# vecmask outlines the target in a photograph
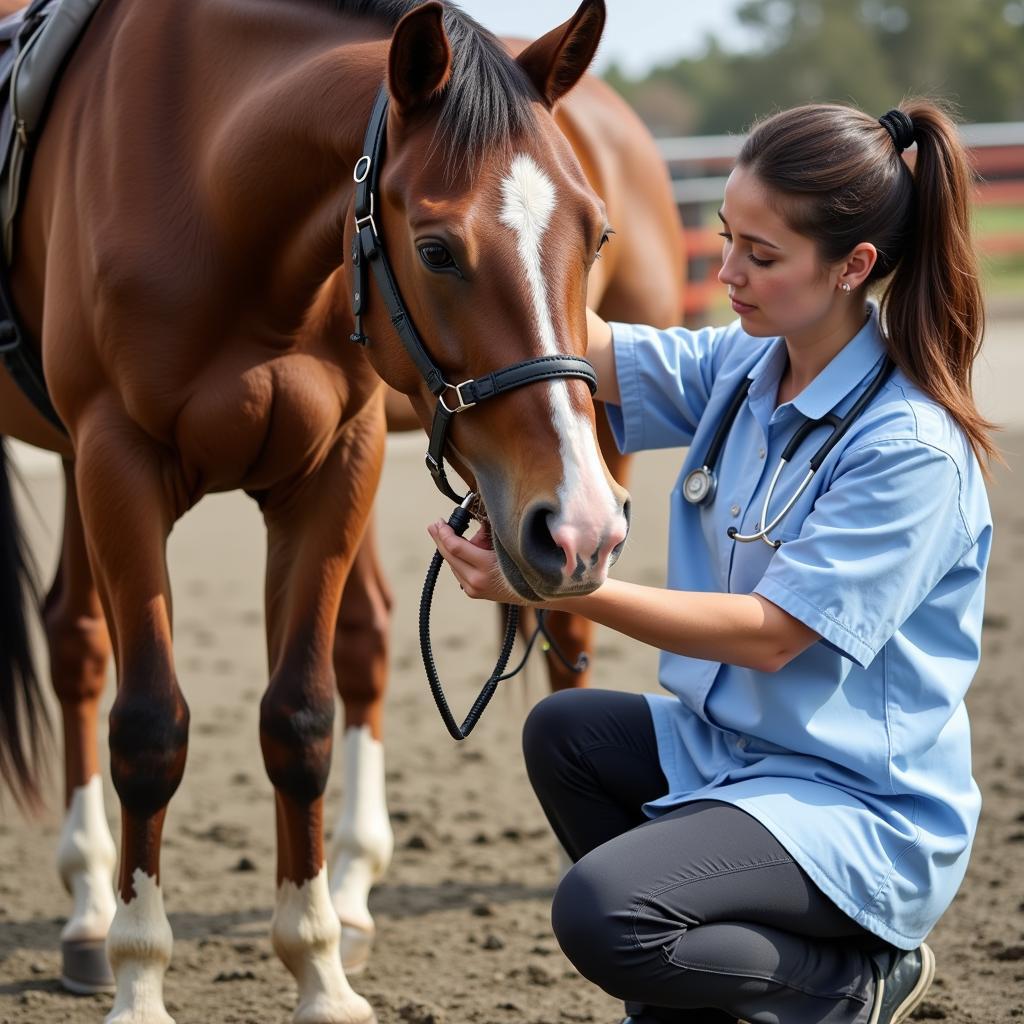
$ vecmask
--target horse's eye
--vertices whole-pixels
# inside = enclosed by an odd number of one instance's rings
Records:
[[[445,247],[438,243],[431,242],[420,245],[419,252],[421,259],[430,270],[440,270],[455,269],[456,265],[454,259]]]
[[[611,235],[615,233],[612,229],[608,228],[604,233],[597,248],[596,257],[600,258],[602,250],[610,239]]]

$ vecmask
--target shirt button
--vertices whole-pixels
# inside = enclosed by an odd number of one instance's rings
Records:
[[[733,504],[730,508],[730,512],[733,517],[738,517],[741,510],[739,504]]]
[[[766,456],[766,450],[763,446],[758,449],[758,458],[763,460]]]

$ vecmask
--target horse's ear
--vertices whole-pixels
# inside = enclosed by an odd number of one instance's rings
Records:
[[[409,114],[427,105],[447,83],[451,72],[451,50],[443,24],[443,4],[437,0],[430,0],[407,14],[400,20],[393,33],[388,60],[388,79],[391,98],[399,114]]]
[[[574,16],[533,43],[518,56],[517,61],[524,69],[549,108],[553,107],[579,80],[587,70],[596,52],[605,24],[605,0],[583,0]]]

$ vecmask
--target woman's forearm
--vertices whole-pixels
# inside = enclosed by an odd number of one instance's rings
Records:
[[[818,634],[777,606],[757,595],[682,592],[649,587],[616,580],[609,580],[591,595],[545,604],[546,608],[576,613],[654,647],[681,655],[742,666],[768,672],[776,671],[818,639]]]
[[[594,366],[597,373],[598,387],[595,398],[602,401],[618,405],[620,400],[611,330],[610,326],[588,307],[587,314],[588,338],[587,357]]]

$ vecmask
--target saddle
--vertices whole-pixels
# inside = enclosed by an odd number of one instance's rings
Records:
[[[0,227],[3,250],[0,259],[0,359],[17,384],[41,413],[64,433],[65,429],[50,400],[43,375],[40,348],[31,342],[19,322],[11,294],[9,280],[14,250],[15,225],[35,142],[41,131],[57,81],[100,0],[34,0],[25,8],[0,21],[0,46],[7,45],[0,57]]]

